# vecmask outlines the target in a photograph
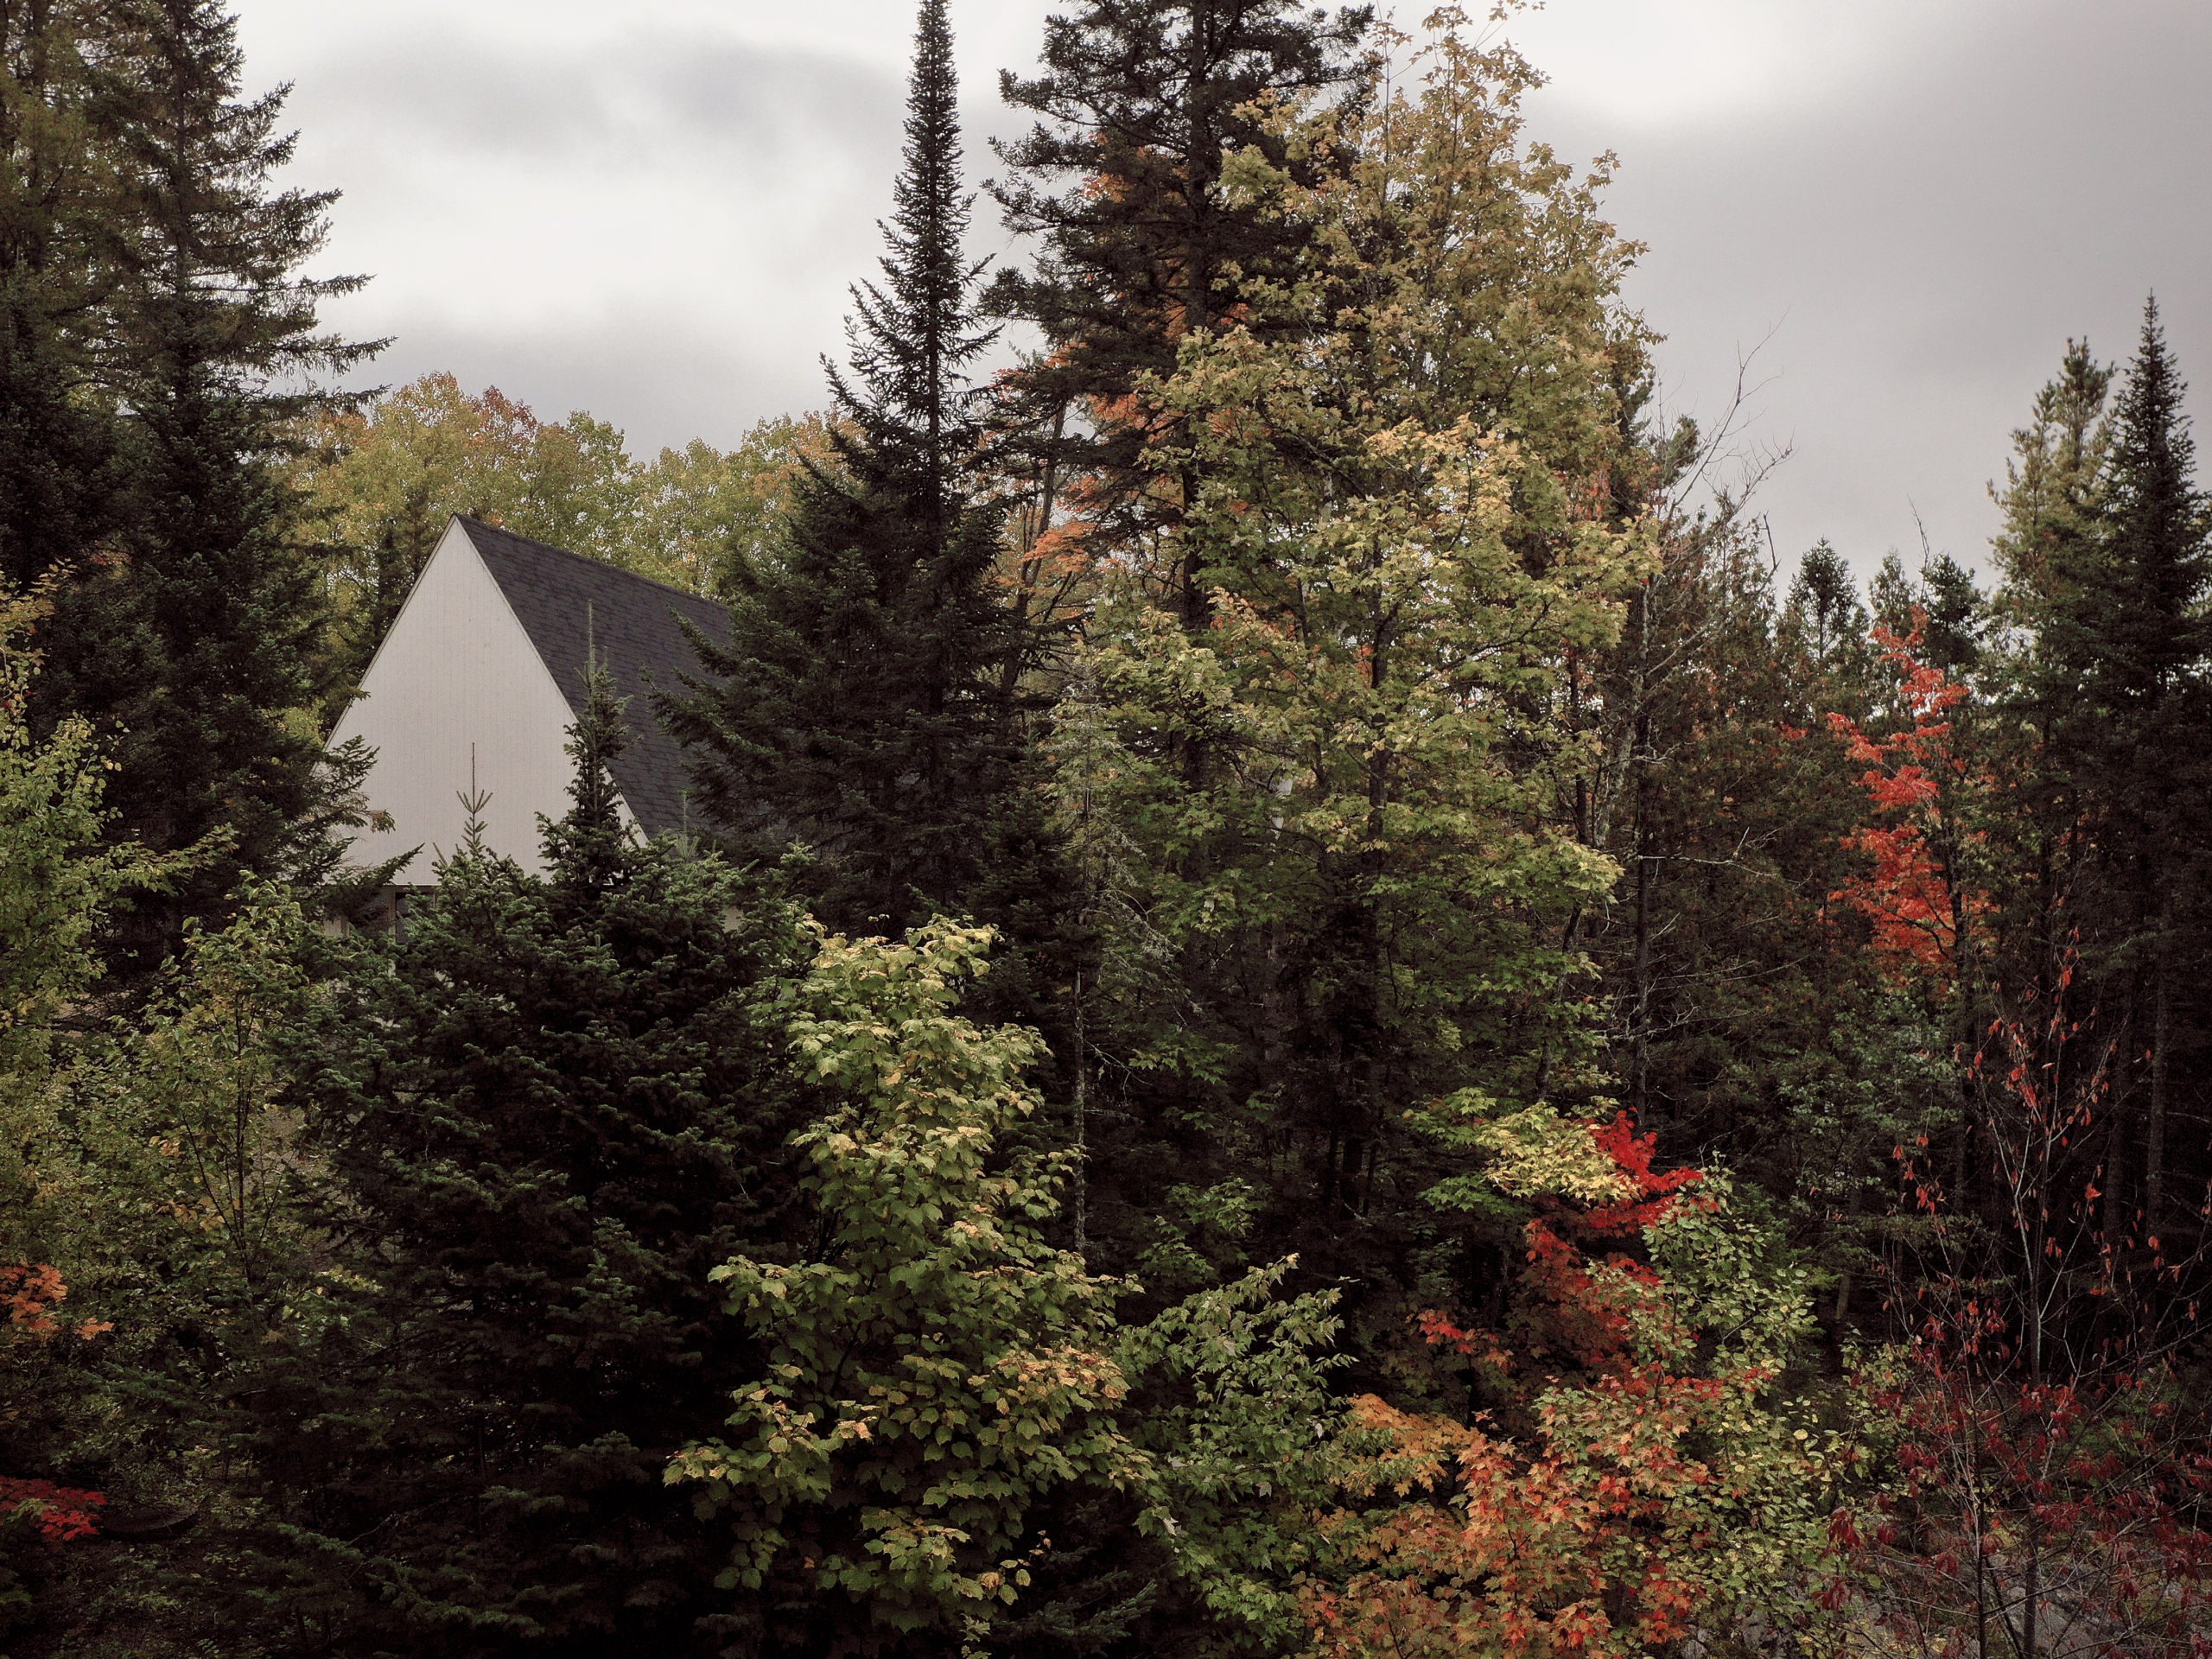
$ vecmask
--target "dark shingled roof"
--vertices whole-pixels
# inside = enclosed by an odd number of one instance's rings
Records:
[[[685,752],[654,716],[652,692],[678,689],[678,675],[696,668],[697,661],[677,619],[690,622],[712,639],[721,639],[728,624],[723,606],[598,561],[463,517],[459,520],[573,710],[580,714],[585,703],[587,664],[594,650],[618,696],[626,699],[630,745],[608,770],[645,834],[658,838],[687,828]]]

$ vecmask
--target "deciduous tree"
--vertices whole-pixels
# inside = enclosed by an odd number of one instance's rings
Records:
[[[1527,143],[1518,99],[1532,81],[1522,60],[1447,25],[1425,53],[1426,81],[1369,106],[1278,109],[1287,143],[1326,160],[1315,183],[1254,147],[1230,163],[1224,188],[1295,228],[1307,260],[1291,279],[1241,289],[1235,318],[1184,340],[1178,370],[1145,391],[1172,418],[1147,454],[1190,489],[1160,546],[1168,564],[1195,573],[1211,620],[1201,631],[1141,563],[1116,571],[1090,625],[1082,741],[1066,745],[1064,785],[1096,830],[1108,947],[1094,1029],[1123,1070],[1122,1125],[1109,1153],[1117,1230],[1147,1225],[1167,1185],[1252,1179],[1265,1194],[1263,1237],[1294,1241],[1314,1269],[1351,1273],[1411,1249],[1423,1160],[1403,1159],[1405,1113],[1467,1083],[1517,1101],[1587,1090],[1590,1026],[1571,918],[1609,893],[1618,872],[1554,816],[1582,745],[1560,718],[1566,654],[1611,639],[1648,550],[1612,513],[1602,475],[1618,438],[1616,370],[1643,350],[1639,329],[1612,302],[1629,252],[1596,213],[1598,187]]]

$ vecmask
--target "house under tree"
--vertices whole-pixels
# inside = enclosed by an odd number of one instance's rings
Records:
[[[435,884],[436,861],[460,846],[474,798],[488,848],[542,872],[538,818],[564,813],[574,766],[564,747],[585,702],[588,668],[595,659],[626,702],[629,746],[610,767],[626,823],[647,838],[676,835],[690,828],[683,750],[652,715],[652,690],[671,690],[696,661],[683,623],[719,639],[728,620],[721,605],[602,563],[459,516],[437,543],[331,736],[333,747],[359,736],[375,753],[362,790],[376,825],[356,842],[355,858],[366,864],[420,848],[395,876],[396,899]]]

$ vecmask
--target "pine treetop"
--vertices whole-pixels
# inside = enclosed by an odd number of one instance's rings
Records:
[[[977,267],[960,246],[973,200],[963,191],[956,80],[945,0],[921,0],[904,147],[879,282],[855,287],[850,374],[830,371],[840,420],[835,467],[810,467],[780,558],[753,566],[735,583],[727,643],[704,642],[692,696],[663,703],[670,729],[695,748],[696,801],[753,856],[773,857],[797,843],[817,855],[810,896],[823,917],[865,931],[964,906],[1007,778],[1012,738],[1001,673],[1017,645],[993,582],[1001,514],[983,490],[982,435],[963,372],[993,335],[976,318]]]
[[[1284,163],[1281,140],[1251,108],[1269,98],[1356,82],[1365,63],[1357,49],[1373,19],[1370,6],[1309,13],[1293,0],[1093,0],[1047,21],[1039,74],[1001,73],[1001,98],[1039,118],[1026,135],[994,144],[1010,175],[992,187],[1011,229],[1043,242],[1034,270],[1002,272],[990,289],[992,308],[1039,326],[1051,354],[1025,368],[1018,388],[1037,404],[1127,397],[1145,372],[1173,372],[1176,339],[1214,321],[1219,289],[1232,268],[1256,276],[1289,251],[1293,233],[1221,202],[1217,188],[1225,158],[1250,145]],[[1135,448],[1107,435],[1070,437],[1088,465],[1134,466]]]
[[[2195,448],[2183,405],[2186,386],[2167,344],[2155,297],[2146,302],[2139,344],[2113,409],[2110,453],[2106,467],[2102,549],[2079,624],[2091,648],[2094,679],[2106,704],[2157,702],[2201,660],[2209,640],[2202,609],[2212,584],[2212,523],[2205,494],[2195,483]]]
[[[893,185],[893,214],[883,225],[882,281],[854,286],[855,315],[847,325],[855,384],[832,365],[829,373],[836,405],[874,448],[912,450],[917,476],[933,482],[962,469],[975,437],[963,372],[990,344],[997,331],[978,322],[971,296],[982,266],[969,260],[962,245],[972,217],[973,194],[964,191],[957,88],[946,0],[922,0],[914,46],[900,169]],[[932,487],[925,504],[932,524],[941,524],[944,505]]]
[[[609,674],[595,659],[587,669],[586,702],[563,745],[575,766],[569,789],[570,810],[561,820],[543,824],[547,855],[556,887],[601,890],[620,876],[630,837],[620,810],[620,794],[610,770],[627,746],[623,701],[616,696]]]

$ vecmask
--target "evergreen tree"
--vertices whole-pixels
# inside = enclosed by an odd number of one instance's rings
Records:
[[[1862,687],[1870,668],[1869,638],[1872,620],[1846,559],[1824,539],[1804,555],[1788,594],[1783,618],[1785,648],[1795,647],[1816,672]]]
[[[2068,340],[2057,375],[2036,394],[2029,425],[2016,431],[2004,487],[1992,487],[2005,519],[1993,547],[2005,585],[2004,596],[2025,622],[2040,605],[2053,604],[2068,583],[2084,579],[2088,556],[2083,550],[2101,493],[2111,435],[2107,417],[2114,369],[2098,361],[2086,340]]]
[[[106,16],[100,50],[112,73],[105,160],[111,194],[95,261],[109,284],[95,313],[76,321],[100,380],[124,415],[120,447],[125,477],[112,531],[60,598],[43,694],[54,711],[83,713],[102,728],[115,759],[116,830],[160,851],[199,846],[197,866],[124,929],[125,951],[146,959],[175,946],[185,918],[218,910],[243,873],[293,874],[301,864],[324,862],[334,800],[360,772],[358,758],[334,778],[322,768],[315,668],[321,619],[317,575],[289,534],[289,500],[274,467],[289,422],[327,399],[304,385],[360,360],[373,346],[350,346],[317,329],[318,304],[358,286],[358,278],[308,278],[301,269],[321,247],[332,194],[278,188],[273,179],[294,155],[294,138],[278,129],[284,89],[245,99],[235,22],[220,0],[136,0]]]
[[[672,729],[696,747],[698,802],[743,852],[760,857],[802,842],[816,855],[811,898],[817,913],[837,926],[874,932],[972,904],[1012,779],[1019,747],[999,672],[1014,644],[991,582],[1001,521],[979,474],[981,433],[962,377],[993,336],[976,318],[976,269],[962,251],[973,199],[963,192],[956,79],[944,0],[924,0],[916,39],[903,156],[880,282],[855,289],[849,372],[830,371],[836,429],[833,465],[809,468],[786,547],[737,571],[728,639],[699,644],[707,672],[664,709]]]
[[[1779,1198],[1820,1263],[1838,1272],[1838,1300],[1847,1301],[1891,1190],[1890,1148],[1927,1127],[1941,1101],[1913,1062],[1923,1029],[1884,996],[1861,921],[1834,902],[1861,862],[1847,844],[1868,817],[1857,762],[1825,716],[1868,717],[1871,687],[1838,687],[1804,645],[1809,594],[1793,610],[1777,586],[1758,519],[1724,501],[1713,514],[1661,516],[1659,567],[1631,603],[1623,638],[1599,683],[1604,696],[1632,710],[1610,810],[1592,787],[1592,838],[1620,861],[1626,877],[1618,900],[1592,915],[1588,945],[1610,995],[1612,1070],[1634,1121],[1683,1155],[1723,1161]],[[1849,613],[1859,597],[1840,560],[1829,567],[1830,608]]]
[[[249,1593],[302,1650],[456,1656],[717,1651],[702,1628],[714,1553],[684,1495],[665,1491],[660,1475],[671,1451],[725,1410],[730,1389],[753,1374],[741,1330],[718,1317],[708,1269],[738,1250],[773,1249],[791,1175],[779,1150],[798,1119],[772,1007],[802,957],[794,912],[720,865],[666,843],[637,846],[621,826],[606,766],[622,742],[620,712],[600,682],[573,737],[577,771],[568,816],[547,826],[543,880],[472,844],[443,868],[436,895],[410,917],[405,940],[359,976],[314,1103],[353,1218],[328,1318],[302,1318],[255,1391],[243,1447],[261,1471],[269,1516]]]
[[[2201,977],[2208,938],[2204,906],[2196,900],[2212,834],[2200,736],[2209,713],[2204,658],[2212,637],[2204,607],[2212,588],[2212,517],[2194,478],[2194,446],[2182,404],[2185,389],[2164,338],[2154,299],[2146,305],[2140,340],[2115,406],[2092,556],[2052,616],[2060,661],[2081,689],[2071,713],[2052,733],[2059,763],[2068,770],[2092,852],[2084,916],[2099,948],[2089,953],[2125,1022],[2118,1033],[2124,1051],[2145,1057],[2133,1066],[2115,1115],[2106,1190],[2115,1196],[2114,1218],[2139,1212],[2152,1235],[2159,1230],[2181,1004]]]
[[[1034,269],[1001,273],[991,289],[993,308],[1038,327],[1046,348],[1014,378],[1020,427],[1037,456],[1047,503],[1057,487],[1080,488],[1087,512],[1128,543],[1142,526],[1173,521],[1192,497],[1194,480],[1167,488],[1143,455],[1167,417],[1144,398],[1146,378],[1172,376],[1181,340],[1215,327],[1236,303],[1234,286],[1285,276],[1300,252],[1299,228],[1223,191],[1223,170],[1231,156],[1254,149],[1276,167],[1299,166],[1263,106],[1331,86],[1361,86],[1356,51],[1373,14],[1367,5],[1309,13],[1294,0],[1083,0],[1071,12],[1048,18],[1038,76],[1001,75],[1007,103],[1039,118],[1027,134],[998,147],[1012,176],[994,188],[1012,229],[1040,242]],[[1205,591],[1192,570],[1173,576],[1191,623],[1202,620]]]
[[[2083,850],[2083,817],[2060,736],[2078,728],[2084,688],[2079,669],[2084,646],[2075,630],[2088,616],[2080,597],[2098,562],[2110,434],[2108,404],[2115,371],[2098,362],[2086,341],[2069,340],[2056,376],[2037,392],[2028,424],[2013,434],[2013,452],[2002,487],[1992,486],[2003,523],[1993,546],[1999,579],[1993,601],[1997,646],[1984,678],[1994,706],[1993,767],[2004,797],[1989,825],[2000,863],[2018,873],[1995,893],[1998,976],[2008,983],[2053,990],[2072,920],[2064,905]]]
[[[1924,562],[1918,576],[1917,600],[1925,639],[1923,655],[1931,664],[1955,677],[1971,674],[1981,663],[1991,604],[1971,570],[1946,554],[1936,554]]]
[[[2141,336],[2116,406],[2104,512],[2107,554],[2090,582],[2102,591],[2086,596],[2085,611],[2100,629],[2092,671],[2102,702],[2117,712],[2149,715],[2178,690],[2202,659],[2208,636],[2202,607],[2212,583],[2212,548],[2207,548],[2207,500],[2195,483],[2195,449],[2183,404],[2185,391],[2152,300],[2146,304]]]
[[[82,324],[101,292],[100,114],[105,105],[92,10],[64,0],[0,13],[0,582],[22,589],[60,570],[82,573],[115,524],[118,509],[116,421],[112,407],[88,394],[92,369]]]

